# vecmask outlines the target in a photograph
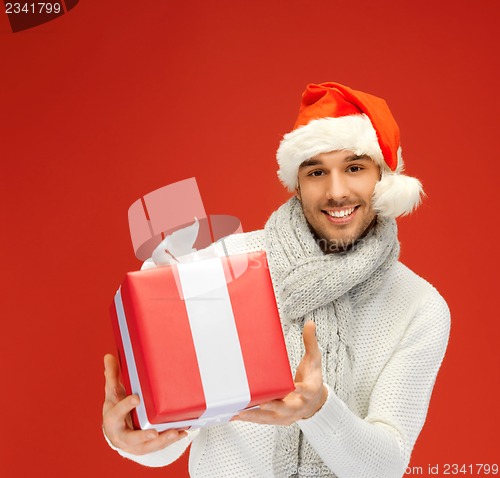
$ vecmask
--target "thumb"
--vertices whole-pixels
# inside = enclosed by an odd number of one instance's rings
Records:
[[[305,353],[296,370],[295,381],[296,385],[301,382],[305,381],[312,374],[319,370],[321,374],[321,352],[316,338],[315,329],[315,325],[313,321],[307,321],[304,326],[302,335],[305,348]]]
[[[123,390],[122,391],[122,386],[119,380],[119,367],[117,359],[111,354],[106,354],[104,357],[104,365],[105,369],[104,373],[105,377],[105,399],[115,403],[124,398],[125,394]]]
[[[305,348],[305,355],[309,355],[312,358],[321,358],[321,354],[317,340],[316,335],[316,328],[315,324],[312,320],[308,320],[304,326],[303,333],[303,340]]]

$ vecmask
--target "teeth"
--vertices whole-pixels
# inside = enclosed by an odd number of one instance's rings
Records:
[[[345,210],[339,211],[326,211],[330,216],[340,218],[350,215],[354,210],[356,208],[350,208]]]

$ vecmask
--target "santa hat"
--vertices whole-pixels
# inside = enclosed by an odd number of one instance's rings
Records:
[[[349,88],[337,83],[330,82],[319,84],[309,84],[303,94],[298,118],[292,131],[284,136],[276,153],[279,166],[278,175],[282,183],[292,192],[296,190],[298,184],[297,177],[299,166],[305,161],[318,154],[340,150],[348,150],[360,155],[367,155],[380,167],[381,177],[375,188],[373,198],[373,206],[378,214],[389,217],[395,217],[408,214],[419,205],[423,192],[421,183],[417,179],[402,174],[404,165],[401,153],[399,128],[385,101],[375,96]]]

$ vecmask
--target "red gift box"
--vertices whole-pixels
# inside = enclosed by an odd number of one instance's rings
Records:
[[[142,429],[154,428],[160,431],[170,428],[198,427],[227,420],[241,409],[252,407],[266,401],[283,397],[294,389],[289,363],[265,253],[254,253],[206,259],[154,269],[128,273],[115,298],[111,311],[126,393],[137,393],[142,399],[133,416],[135,426]]]

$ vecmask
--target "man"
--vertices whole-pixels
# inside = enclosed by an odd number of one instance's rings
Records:
[[[278,150],[279,178],[294,196],[270,216],[264,230],[231,236],[224,241],[230,254],[266,250],[297,390],[283,399],[262,404],[259,409],[243,411],[229,423],[193,431],[133,431],[130,426],[129,412],[139,403],[136,396],[125,397],[118,381],[118,366],[113,356],[105,356],[106,396],[103,412],[104,431],[111,445],[123,455],[148,466],[161,466],[174,461],[191,442],[190,475],[196,477],[299,477],[335,476],[339,478],[396,478],[404,475],[414,444],[424,422],[433,385],[446,348],[449,332],[449,312],[445,301],[431,285],[398,262],[399,247],[395,217],[409,213],[418,206],[422,192],[420,182],[402,174],[403,167],[398,128],[384,100],[334,83],[307,86],[294,130],[285,135]]]

